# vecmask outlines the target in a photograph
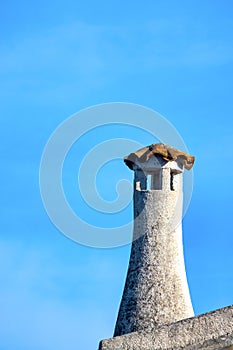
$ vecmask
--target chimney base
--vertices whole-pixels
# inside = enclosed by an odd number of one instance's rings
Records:
[[[233,349],[233,305],[228,307],[222,308],[205,314],[158,327],[157,329],[150,333],[142,332],[135,332],[101,341],[100,343],[99,350],[182,350],[196,350],[203,349],[208,350]]]

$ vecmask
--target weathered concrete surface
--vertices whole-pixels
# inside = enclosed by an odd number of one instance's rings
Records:
[[[182,191],[162,191],[135,191],[134,200],[134,239],[140,237],[132,242],[131,255],[125,287],[116,324],[114,336],[118,336],[123,334],[140,331],[152,332],[159,325],[170,323],[193,316],[193,311],[187,283],[183,254],[181,221],[182,219]]]
[[[174,323],[161,326],[149,333],[145,332],[136,332],[105,340],[103,340],[100,344],[99,350],[179,350],[183,349],[190,350],[197,350],[201,349],[208,350],[231,349],[233,345],[233,306],[229,306],[218,310],[195,317],[179,321]]]

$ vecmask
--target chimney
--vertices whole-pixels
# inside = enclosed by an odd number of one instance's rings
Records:
[[[183,169],[191,170],[195,158],[164,144],[160,143],[151,145],[132,153],[124,159],[127,166],[134,171],[134,229],[132,246],[126,281],[115,328],[114,337],[133,332],[140,331],[151,332],[160,325],[167,324],[194,316],[187,282],[183,255],[182,232],[182,205],[183,201],[182,182]]]

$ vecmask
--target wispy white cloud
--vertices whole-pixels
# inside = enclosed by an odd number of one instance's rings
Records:
[[[9,98],[14,95],[22,99],[42,101],[66,100],[71,97],[82,99],[94,90],[104,90],[128,76],[131,78],[147,74],[161,74],[164,69],[201,68],[213,67],[226,64],[233,61],[233,53],[232,44],[228,38],[210,36],[206,35],[201,36],[201,29],[194,22],[187,24],[174,18],[170,20],[162,19],[158,21],[149,22],[143,27],[120,25],[95,25],[79,22],[61,25],[39,33],[30,33],[16,43],[7,45],[2,50],[0,61],[0,69],[2,76],[3,95]]]
[[[92,80],[96,77],[101,80],[106,78],[105,74],[132,71],[140,69],[152,69],[167,65],[206,65],[227,63],[233,59],[232,45],[227,39],[223,42],[220,38],[216,38],[205,36],[201,37],[201,29],[192,21],[192,33],[187,27],[187,23],[176,20],[163,19],[149,23],[144,27],[110,26],[93,25],[77,22],[52,28],[48,32],[42,31],[38,34],[29,34],[27,38],[23,38],[16,45],[7,47],[2,51],[1,60],[1,70],[6,73],[13,73],[18,74],[27,72],[44,74],[56,80],[56,74],[65,80],[67,73],[72,75],[74,80],[78,78]],[[28,81],[32,83],[33,77],[27,76]],[[195,36],[195,28],[199,34]]]

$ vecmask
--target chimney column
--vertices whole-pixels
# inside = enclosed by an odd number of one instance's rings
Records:
[[[114,336],[118,336],[137,331],[151,332],[159,325],[171,323],[183,319],[191,317],[194,315],[187,282],[183,255],[182,232],[182,209],[183,195],[181,186],[175,190],[171,188],[171,171],[169,167],[162,169],[162,190],[146,190],[146,175],[136,167],[134,167],[135,175],[134,206],[134,238],[132,245],[130,259],[126,281],[115,328]],[[182,171],[178,176],[182,178]]]

